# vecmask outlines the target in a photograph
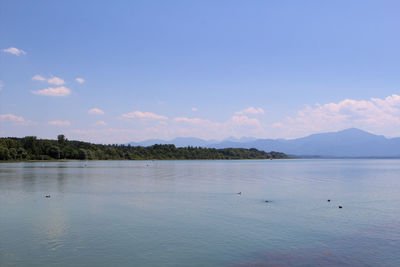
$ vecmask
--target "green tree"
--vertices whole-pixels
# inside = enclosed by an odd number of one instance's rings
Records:
[[[63,145],[65,143],[66,139],[64,135],[62,134],[58,135],[57,138],[58,144]]]
[[[17,150],[13,147],[9,149],[9,151],[11,159],[17,159]]]
[[[23,140],[24,148],[31,154],[36,154],[36,145],[37,137],[35,136],[27,136],[23,138]]]
[[[19,159],[26,159],[28,156],[28,154],[24,148],[21,147],[17,149],[17,155]]]
[[[93,144],[85,142],[67,140],[63,135],[59,135],[56,140],[37,139],[35,136],[28,136],[24,138],[0,138],[1,156],[0,160],[9,159],[36,159],[40,160],[59,159],[59,158],[88,160],[99,159],[135,160],[158,159],[164,159],[168,160],[175,159],[259,159],[282,158],[288,158],[285,154],[278,152],[271,152],[267,153],[256,149],[245,149],[233,148],[221,149],[194,147],[182,147],[178,148],[173,145],[154,145],[149,147],[117,145],[105,145]]]
[[[55,159],[59,159],[60,157],[60,150],[58,146],[52,146],[51,148],[50,146],[49,153],[48,151],[49,156]]]
[[[87,153],[85,149],[79,149],[79,159],[82,160],[86,160],[88,158]]]
[[[0,146],[0,160],[9,160],[10,158],[10,154],[8,148],[4,146]]]

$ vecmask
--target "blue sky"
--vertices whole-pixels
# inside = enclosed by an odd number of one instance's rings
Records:
[[[317,132],[332,131],[355,127],[388,136],[400,136],[400,26],[400,1],[119,1],[0,1],[0,136],[35,135],[42,138],[55,138],[57,134],[64,133],[68,138],[105,143],[118,143],[155,138],[170,139],[180,136],[190,136],[208,139],[248,136],[268,138],[294,138]]]

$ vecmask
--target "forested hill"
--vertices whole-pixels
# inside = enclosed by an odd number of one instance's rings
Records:
[[[0,160],[46,160],[65,159],[88,160],[148,160],[152,159],[167,160],[182,160],[187,159],[191,160],[198,159],[278,159],[287,158],[287,155],[277,152],[271,152],[267,153],[256,149],[228,148],[221,149],[192,147],[186,147],[178,148],[173,145],[155,145],[147,147],[137,146],[92,144],[87,142],[75,141],[70,141],[60,134],[56,140],[38,139],[34,136],[29,136],[22,138],[0,138]]]

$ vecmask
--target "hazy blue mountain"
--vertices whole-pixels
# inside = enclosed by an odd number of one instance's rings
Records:
[[[389,139],[380,135],[376,135],[354,128],[336,132],[315,134],[302,138],[289,140],[279,139],[258,139],[254,141],[245,143],[235,142],[223,142],[212,145],[217,148],[226,147],[238,147],[249,148],[253,147],[261,150],[270,151],[279,151],[290,155],[309,156],[336,157],[400,157],[400,138],[395,138]]]
[[[216,142],[216,140],[205,140],[197,138],[189,137],[179,137],[172,140],[173,144],[175,144],[175,146],[180,147],[194,146],[207,147],[208,145]]]
[[[257,138],[251,137],[243,137],[239,138],[233,137],[229,137],[227,138],[223,141],[239,142],[249,142],[257,140]]]
[[[150,139],[140,142],[132,142],[128,143],[129,145],[134,146],[150,146],[156,144],[170,144],[172,143],[164,140],[158,139]]]
[[[307,156],[336,157],[400,157],[400,138],[387,138],[381,135],[376,135],[354,128],[343,130],[343,131],[315,134],[306,137],[288,140],[284,139],[264,139],[244,138],[238,139],[234,138],[230,138],[221,142],[216,142],[212,140],[204,140],[196,138],[177,138],[170,141],[154,140],[150,140],[140,143],[142,145],[151,145],[157,143],[162,144],[171,143],[177,146],[201,146],[219,148],[254,148],[266,151],[279,151],[290,155]]]
[[[208,147],[209,145],[218,142],[215,140],[204,140],[199,138],[189,137],[179,137],[168,141],[164,140],[156,139],[151,139],[140,142],[133,142],[129,143],[130,145],[135,146],[148,146],[156,144],[173,144],[177,147],[185,147],[189,146],[198,147]]]

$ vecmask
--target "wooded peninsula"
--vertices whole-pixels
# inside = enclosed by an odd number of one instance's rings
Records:
[[[220,149],[196,147],[175,147],[175,145],[153,145],[148,147],[112,144],[114,145],[93,144],[88,142],[76,141],[70,141],[63,135],[58,135],[57,140],[39,139],[35,136],[28,136],[21,138],[10,137],[4,138],[0,138],[0,160],[13,160],[17,161],[36,160],[203,160],[242,159],[284,159],[289,157],[286,154],[278,152],[266,152],[255,149],[229,148]]]

